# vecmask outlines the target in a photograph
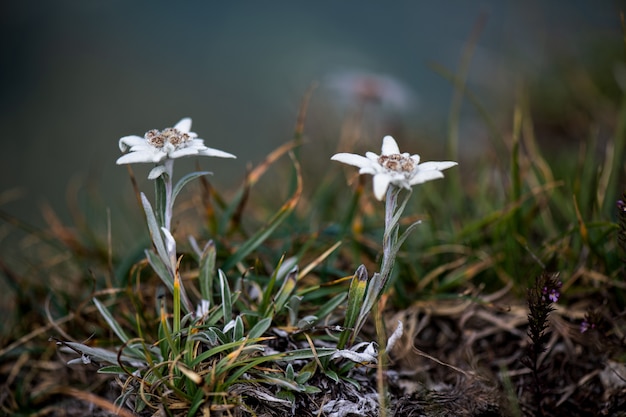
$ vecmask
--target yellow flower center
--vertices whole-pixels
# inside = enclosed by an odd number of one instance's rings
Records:
[[[381,155],[378,159],[378,163],[385,168],[391,171],[408,174],[412,173],[415,167],[415,162],[409,157],[399,154],[394,154],[390,155]]]
[[[168,143],[177,148],[184,146],[190,139],[189,134],[180,131],[174,128],[167,128],[162,131],[155,129],[148,131],[144,136],[147,142],[151,145],[157,148],[162,148]]]

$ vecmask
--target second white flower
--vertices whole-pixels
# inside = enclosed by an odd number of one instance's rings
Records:
[[[366,152],[365,156],[348,153],[337,153],[331,159],[360,168],[359,174],[373,174],[373,187],[375,196],[378,200],[382,200],[390,184],[407,189],[417,184],[444,177],[441,171],[457,165],[457,162],[449,161],[432,161],[420,163],[420,156],[416,154],[401,153],[395,140],[390,136],[384,136],[380,155],[370,152]]]

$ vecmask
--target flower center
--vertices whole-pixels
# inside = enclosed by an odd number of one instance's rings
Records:
[[[185,147],[190,138],[189,134],[180,131],[174,128],[167,128],[162,131],[155,129],[148,131],[144,136],[148,143],[153,146],[160,149],[167,145],[168,143],[175,148]]]
[[[393,154],[389,155],[381,155],[378,159],[378,163],[386,169],[407,175],[412,173],[415,167],[414,161],[409,157],[404,155],[398,154]]]

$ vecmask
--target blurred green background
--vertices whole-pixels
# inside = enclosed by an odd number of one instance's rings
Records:
[[[41,224],[40,203],[47,200],[63,217],[70,183],[96,183],[105,205],[114,206],[132,197],[126,169],[115,165],[118,137],[170,126],[186,115],[194,119],[194,128],[208,145],[237,154],[238,161],[202,160],[203,167],[216,171],[215,182],[226,185],[240,183],[248,162],[257,163],[278,145],[291,138],[300,101],[312,82],[320,83],[311,102],[306,130],[308,152],[325,159],[335,147],[343,122],[353,109],[364,81],[373,80],[381,91],[382,103],[366,117],[366,147],[377,151],[383,133],[397,134],[401,143],[415,139],[415,132],[430,132],[411,151],[443,143],[453,86],[432,68],[435,63],[456,72],[467,42],[482,20],[467,83],[495,118],[509,118],[518,82],[545,80],[545,88],[558,89],[559,73],[553,69],[560,62],[594,66],[599,55],[608,67],[609,88],[616,89],[611,67],[620,58],[621,39],[618,1],[454,1],[441,2],[401,1],[390,3],[363,1],[268,2],[250,1],[220,2],[32,1],[9,1],[0,6],[0,38],[3,62],[0,68],[0,122],[2,137],[0,188],[3,210],[35,224]],[[469,106],[464,106],[459,136],[461,155],[480,152],[486,131]],[[142,182],[148,166],[136,169]],[[20,189],[19,199],[7,191]]]

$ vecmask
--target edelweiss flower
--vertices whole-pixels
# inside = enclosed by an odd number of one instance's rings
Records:
[[[144,137],[134,135],[122,137],[119,141],[119,147],[122,152],[130,151],[118,159],[116,164],[141,163],[155,163],[160,164],[165,161],[191,155],[210,156],[226,158],[236,158],[232,154],[205,146],[203,140],[198,138],[196,133],[190,131],[192,120],[188,118],[183,118],[172,128],[167,128],[161,131],[154,129],[145,133]],[[150,180],[156,178],[166,170],[161,166],[157,166],[149,175]]]
[[[420,163],[420,156],[416,154],[400,153],[397,143],[392,136],[383,137],[382,152],[380,156],[372,152],[367,152],[365,157],[349,153],[337,153],[331,159],[361,168],[359,174],[373,174],[373,185],[375,197],[382,201],[389,184],[408,189],[417,184],[444,177],[441,171],[458,164],[452,161],[435,161]]]

